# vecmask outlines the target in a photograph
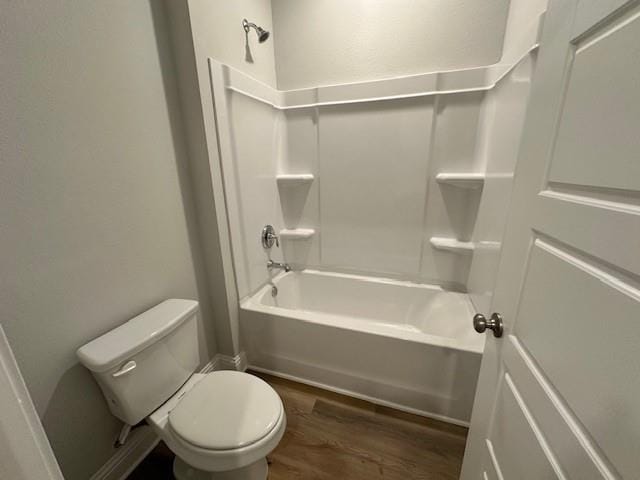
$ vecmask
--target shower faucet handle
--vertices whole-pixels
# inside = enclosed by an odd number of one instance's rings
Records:
[[[279,240],[278,235],[276,235],[274,227],[271,225],[267,225],[263,227],[261,235],[261,240],[263,248],[268,249],[272,248],[274,243],[279,249]]]

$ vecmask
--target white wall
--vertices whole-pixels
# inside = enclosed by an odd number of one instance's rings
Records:
[[[262,286],[270,278],[266,265],[269,258],[281,262],[282,256],[275,247],[271,256],[261,246],[260,235],[263,228],[267,223],[279,227],[283,224],[276,182],[274,177],[277,166],[276,141],[279,123],[276,111],[269,106],[239,94],[231,94],[229,98],[229,108],[232,113],[231,129],[233,137],[233,162],[225,162],[225,176],[232,168],[236,185],[227,184],[226,193],[230,205],[230,196],[234,194],[236,209],[230,223],[232,229],[239,230],[239,234],[234,236],[234,255],[236,259],[236,272],[240,298]]]
[[[187,163],[162,7],[158,2],[30,0],[18,2],[2,1],[0,20],[0,69],[3,73],[0,94],[0,290],[0,317],[66,479],[87,480],[112,454],[120,423],[112,417],[93,378],[75,359],[76,348],[168,297],[200,298],[204,314],[202,355],[213,356],[216,347],[200,249],[194,226]]]
[[[379,0],[272,0],[276,66],[278,89],[288,89],[369,80],[441,70],[466,68],[494,63],[500,58],[509,0],[407,0],[401,1]]]
[[[420,266],[429,160],[429,149],[434,109],[432,97],[325,107],[321,108],[319,117],[320,199],[320,221],[318,227],[321,238],[321,265],[373,272],[416,275]]]
[[[508,185],[503,189],[494,182],[494,176],[506,176],[512,169],[528,89],[508,86],[515,81],[511,73],[488,94],[479,87],[493,89],[493,82],[535,43],[539,13],[545,9],[542,0],[533,8],[525,2],[514,1],[509,11],[509,36],[501,64],[486,70],[472,69],[438,76],[434,83],[425,75],[394,82],[358,83],[350,86],[276,92],[237,73],[219,74],[216,106],[227,147],[223,149],[225,181],[231,180],[229,212],[240,298],[251,293],[268,279],[265,254],[255,237],[264,223],[273,223],[277,230],[283,227],[315,228],[317,234],[308,241],[283,241],[282,253],[287,261],[295,266],[392,276],[462,288],[469,286],[474,292],[490,293],[493,281],[492,266],[497,254],[480,249],[476,257],[435,249],[430,243],[431,236],[478,242],[482,248],[499,240],[504,221],[501,208],[508,204]],[[336,100],[352,101],[351,95],[362,98],[424,91],[462,89],[459,93],[378,101],[374,99],[343,105],[322,105],[279,111],[265,104],[224,88],[226,84],[261,95],[286,108],[287,102],[304,104]],[[489,167],[486,191],[464,189],[435,182],[437,173],[482,173]],[[277,173],[311,173],[317,177],[311,185],[275,189]],[[510,157],[510,169],[491,156]],[[485,87],[483,83],[488,74],[494,75]],[[476,87],[481,91],[464,91]]]
[[[282,241],[282,255],[295,267],[320,264],[320,182],[316,180],[310,184],[291,186],[279,186],[278,191],[279,207],[282,213],[283,227],[291,229],[298,228],[315,229],[319,232],[307,241]],[[296,109],[280,112],[279,139],[277,154],[277,174],[313,174],[317,180],[320,176],[320,170],[318,141],[319,137],[319,108]]]
[[[243,281],[242,277],[237,280],[232,261],[232,248],[225,202],[212,92],[210,86],[208,59],[212,58],[232,66],[269,85],[276,85],[273,38],[260,45],[253,30],[248,37],[251,61],[246,60],[246,39],[242,24],[243,17],[272,32],[270,0],[166,0],[173,47],[175,52],[181,105],[187,133],[195,207],[212,298],[217,339],[220,352],[227,355],[236,355],[240,352],[238,325],[238,287]]]
[[[466,241],[470,239],[476,214],[478,198],[476,190],[461,189],[450,185],[436,183],[437,173],[471,173],[478,172],[480,168],[475,155],[479,125],[479,116],[485,96],[485,92],[467,92],[440,96],[437,105],[431,157],[431,164],[426,201],[426,212],[423,253],[420,264],[420,280],[441,283],[451,283],[463,288],[466,284],[470,260],[469,256],[436,249],[430,243],[430,237],[446,237]]]
[[[203,251],[203,262],[208,278],[217,344],[220,353],[233,356],[238,353],[239,348],[232,321],[237,310],[237,297],[228,232],[223,187],[214,174],[218,158],[215,125],[210,112],[214,108],[210,93],[206,55],[196,51],[188,0],[165,0],[165,6],[167,11],[171,42],[173,47],[182,116],[184,122],[190,163],[191,183],[198,229]]]
[[[472,239],[477,245],[470,268],[467,287],[477,311],[490,314],[490,305],[496,280],[502,241],[512,189],[513,179],[529,92],[534,62],[533,57],[527,57],[492,91],[488,94],[483,110],[482,121],[484,125],[479,155],[486,161],[485,182],[480,200],[477,217]]]
[[[322,107],[317,110],[317,122],[306,122],[307,133],[301,135],[301,129],[287,121],[288,138],[297,138],[288,145],[300,152],[305,137],[312,165],[316,160],[317,192],[311,189],[305,202],[280,195],[282,209],[290,209],[295,202],[303,205],[303,227],[314,227],[318,232],[312,243],[304,249],[306,241],[284,242],[286,259],[293,264],[405,278],[416,281],[462,287],[466,282],[469,265],[468,257],[434,249],[429,242],[432,235],[469,240],[473,226],[474,204],[467,191],[436,184],[435,177],[440,172],[477,172],[475,155],[478,118],[484,94],[478,92]],[[296,157],[301,153],[289,152],[286,157]]]
[[[269,31],[273,34],[271,4],[270,0],[187,0],[195,48],[199,55],[198,61],[204,61],[208,56],[242,71],[254,78],[272,86],[276,86],[276,74],[274,56],[274,45],[273,36],[263,43],[259,44],[254,30],[250,31],[249,38],[249,45],[252,61],[247,61],[246,48],[246,37],[241,22],[245,18]]]
[[[463,288],[467,279],[470,257],[437,250],[429,243],[432,236],[470,240],[479,196],[460,189],[437,184],[434,177],[441,172],[477,172],[476,137],[484,91],[401,99],[373,100],[329,106],[309,106],[278,111],[269,104],[231,90],[227,87],[249,89],[250,95],[270,97],[278,93],[236,72],[225,72],[226,67],[216,63],[213,71],[215,98],[231,238],[239,294],[241,298],[254,292],[270,278],[265,265],[269,257],[258,241],[264,224],[272,223],[277,231],[283,228],[312,228],[317,233],[309,240],[281,240],[282,249],[273,248],[271,255],[276,261],[283,257],[295,267],[318,267],[333,270],[396,277]],[[276,174],[314,174],[313,183],[289,187],[276,184]],[[392,97],[408,85],[402,83],[386,86],[384,90]]]
[[[269,277],[263,264],[267,258],[254,237],[265,222],[280,227],[311,227],[319,232],[309,241],[283,241],[281,254],[292,264],[401,276],[438,283],[464,285],[469,271],[470,258],[432,249],[428,239],[433,235],[470,239],[478,199],[436,184],[434,177],[440,171],[475,171],[476,132],[483,94],[442,97],[438,112],[433,112],[433,100],[385,102],[355,107],[308,109],[279,113],[280,125],[266,120],[266,106],[249,100],[239,101],[234,93],[229,101],[233,160],[228,164],[226,176],[235,175],[234,201],[238,208],[229,217],[240,298],[257,289]],[[329,84],[371,80],[430,71],[491,64],[500,58],[509,1],[481,2],[458,1],[390,3],[383,1],[356,2],[272,0],[273,33],[275,74],[279,90]],[[319,179],[308,187],[279,188],[274,196],[275,173],[314,173]],[[236,57],[231,61],[210,47],[212,57],[256,78],[256,74]],[[249,117],[261,117],[261,133],[273,132],[275,145],[265,142]],[[192,20],[201,25],[199,9],[214,9],[211,5],[194,7],[190,4]],[[351,185],[369,185],[354,197]],[[421,121],[411,122],[402,121],[413,111]],[[228,10],[219,10],[222,17],[234,16]],[[275,154],[275,169],[266,152]],[[238,40],[225,44],[233,51]],[[437,118],[437,128],[432,132],[432,118]],[[257,78],[273,85],[265,75]],[[383,132],[394,132],[388,139]]]
[[[467,288],[477,311],[489,314],[496,278],[507,214],[511,196],[513,177],[516,165],[533,72],[535,68],[535,53],[522,58],[522,48],[536,43],[539,32],[539,20],[547,5],[547,0],[511,0],[504,42],[504,49],[501,63],[519,63],[486,97],[481,114],[478,148],[476,155],[477,162],[485,171],[486,177],[479,203],[477,217],[472,237],[476,247],[468,275]]]

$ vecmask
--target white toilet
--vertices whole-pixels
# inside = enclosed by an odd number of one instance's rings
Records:
[[[268,471],[266,456],[277,446],[285,431],[286,417],[280,397],[267,383],[252,375],[234,371],[221,371],[205,374],[195,373],[199,363],[197,331],[198,302],[191,300],[169,299],[80,348],[77,353],[81,363],[91,370],[102,390],[113,414],[129,425],[134,425],[145,419],[176,455],[174,474],[178,480],[266,480]]]

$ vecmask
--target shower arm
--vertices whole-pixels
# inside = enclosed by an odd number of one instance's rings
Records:
[[[259,26],[254,23],[248,21],[247,19],[243,19],[242,25],[246,35],[248,39],[250,29],[253,28],[255,31],[258,38],[259,43],[264,43],[269,37],[270,33],[266,30]]]
[[[254,28],[257,32],[258,27],[255,23],[249,22],[246,18],[245,20],[244,18],[242,23],[245,33],[249,33],[251,28]]]

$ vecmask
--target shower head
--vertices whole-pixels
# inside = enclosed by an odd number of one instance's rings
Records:
[[[255,29],[258,39],[259,43],[264,43],[268,39],[270,35],[269,31],[265,30],[261,27],[253,23],[249,22],[245,18],[242,23],[245,33],[248,34],[251,28]]]
[[[262,43],[266,41],[269,37],[270,33],[260,27],[257,27],[256,31],[258,35],[259,42]]]

